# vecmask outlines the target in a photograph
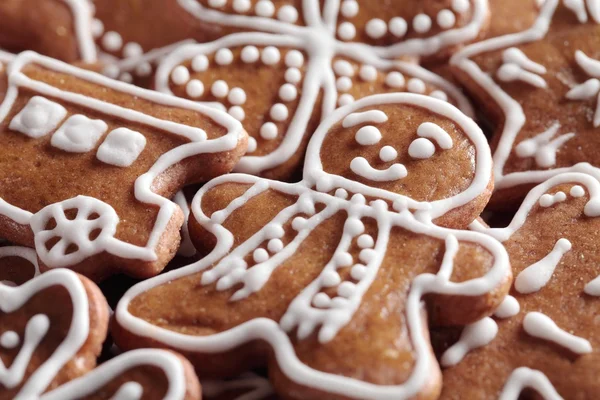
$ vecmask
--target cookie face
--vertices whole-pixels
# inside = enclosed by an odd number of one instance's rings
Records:
[[[30,53],[24,53],[11,64],[9,91],[0,111],[0,136],[2,141],[4,181],[0,195],[0,233],[13,242],[36,247],[42,268],[70,267],[98,280],[118,270],[140,277],[152,275],[160,271],[172,257],[179,239],[178,232],[183,221],[180,210],[169,200],[184,184],[206,180],[229,171],[243,152],[246,144],[246,134],[235,120],[205,107],[140,89]],[[19,159],[9,154],[23,154]]]
[[[82,377],[71,381],[41,396],[40,400],[57,400],[87,398],[102,399],[129,398],[196,400],[200,399],[200,386],[191,366],[187,360],[178,354],[166,350],[150,349],[139,349],[120,355],[108,361]]]
[[[32,279],[40,274],[38,262],[35,250],[25,247],[8,246],[4,247],[0,247],[0,283],[9,286],[18,286]]]
[[[485,108],[496,129],[493,140],[496,189],[500,192],[494,198],[498,204],[522,198],[530,187],[559,173],[572,171],[577,163],[588,163],[597,166],[600,162],[596,153],[597,129],[600,124],[597,103],[600,72],[598,32],[600,19],[595,1],[577,2],[552,0],[543,3],[538,19],[532,27],[524,31],[475,44],[463,50],[452,59],[452,64],[458,77]]]
[[[41,52],[48,56],[68,62],[82,61],[88,63],[96,63],[96,48],[91,30],[93,11],[90,2],[75,0],[24,0],[17,3],[7,2],[0,3],[0,19],[2,23],[0,27],[0,48],[6,49],[16,53],[25,50],[32,50]]]
[[[594,398],[600,391],[600,387],[597,379],[600,341],[596,318],[600,309],[600,283],[597,259],[598,251],[597,236],[600,212],[600,187],[596,177],[580,173],[559,174],[533,189],[508,227],[483,231],[501,240],[508,251],[515,279],[511,292],[496,313],[495,319],[488,319],[465,331],[459,342],[446,351],[442,359],[449,368],[444,371],[443,399],[466,398],[517,398],[524,389],[532,390],[545,398]],[[471,348],[485,346],[468,352]]]
[[[228,375],[240,368],[266,363],[276,391],[285,397],[318,398],[325,395],[358,398],[436,397],[442,383],[429,341],[427,312],[419,306],[426,300],[430,321],[439,325],[471,323],[492,312],[507,291],[511,278],[507,257],[501,244],[483,234],[437,227],[423,214],[412,213],[409,207],[395,211],[385,198],[376,198],[360,185],[317,190],[308,179],[294,185],[246,175],[233,174],[218,178],[201,187],[192,204],[194,219],[190,226],[191,235],[201,250],[215,249],[201,261],[137,285],[126,294],[116,309],[115,339],[121,349],[159,343],[183,351],[201,372],[210,364],[210,374]],[[437,115],[433,110],[423,115],[409,94],[392,94],[361,100],[355,104],[359,110],[368,105],[382,112],[384,108],[413,110],[409,116],[423,122]],[[343,119],[343,114],[351,115],[355,108],[347,107],[335,113],[322,124],[328,127]],[[435,99],[436,111],[457,110],[444,102]],[[443,213],[441,205],[431,202],[429,215]],[[460,121],[475,137],[483,139],[483,134]],[[265,341],[274,352],[267,352],[254,342]],[[416,136],[415,132],[397,131],[398,136]],[[491,171],[480,191],[485,192]],[[311,143],[309,151],[321,149]]]
[[[49,272],[15,287],[0,283],[0,317],[1,321],[0,350],[2,369],[0,376],[0,398],[37,398],[40,394],[89,371],[94,367],[107,331],[108,319],[108,307],[99,289],[86,279],[69,270],[62,269]]]

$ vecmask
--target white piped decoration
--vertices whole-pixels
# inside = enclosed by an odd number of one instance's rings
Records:
[[[443,29],[448,29],[452,28],[455,24],[456,22],[456,18],[453,12],[447,9],[445,9],[438,12],[436,20],[438,25]]]
[[[273,105],[270,111],[270,115],[273,120],[276,121],[281,122],[287,120],[287,119],[289,115],[289,110],[284,104],[278,103],[274,105]]]
[[[273,4],[270,0],[259,0],[256,4],[255,9],[256,15],[257,15],[261,17],[271,17],[274,15],[275,11],[275,7]]]
[[[422,160],[431,158],[435,153],[435,146],[429,139],[423,138],[418,138],[411,143],[408,150],[409,154],[412,158]]]
[[[593,296],[600,297],[600,276],[586,284],[585,288],[584,289],[584,293],[589,294],[587,295]]]
[[[494,314],[495,317],[503,319],[509,318],[517,315],[520,311],[520,305],[517,299],[511,295],[507,295],[503,301]]]
[[[341,5],[340,11],[343,17],[348,18],[353,18],[357,16],[359,11],[359,5],[357,1],[355,0],[344,0]]]
[[[245,119],[245,112],[243,108],[239,106],[233,106],[229,108],[228,113],[230,115],[237,120],[241,122]]]
[[[349,22],[344,22],[338,26],[338,36],[343,40],[348,41],[353,39],[356,35],[356,29],[355,25]]]
[[[277,14],[277,18],[281,21],[293,24],[297,22],[299,15],[298,16],[298,11],[294,6],[290,5],[284,5],[278,10]]]
[[[223,66],[231,64],[233,60],[233,54],[231,50],[227,48],[222,48],[217,51],[215,55],[215,62],[219,65]]]
[[[555,137],[561,125],[557,122],[549,128],[549,129],[530,139],[525,140],[518,144],[515,149],[516,154],[521,158],[535,157],[536,164],[543,168],[548,168],[554,166],[556,163],[556,156],[558,151],[564,144],[576,135],[573,133],[568,133]]]
[[[568,349],[577,354],[586,354],[592,352],[592,347],[589,341],[569,333],[559,328],[553,320],[544,314],[537,312],[530,312],[524,317],[523,324],[524,330],[530,335],[534,337],[550,341],[558,344]]]
[[[525,367],[519,367],[513,371],[505,384],[499,397],[499,400],[515,400],[519,398],[524,389],[529,388],[536,391],[546,400],[564,400],[556,390],[548,378],[543,372]]]
[[[442,149],[447,150],[451,149],[453,146],[453,141],[450,135],[442,128],[438,125],[430,122],[422,123],[417,130],[417,135],[423,138],[433,139]]]
[[[567,99],[579,101],[584,101],[596,97],[596,107],[593,120],[593,124],[595,128],[600,127],[600,61],[591,58],[581,51],[579,49],[575,54],[575,59],[580,68],[591,78],[585,82],[574,87],[566,95]],[[598,11],[600,14],[600,6]]]
[[[470,4],[469,0],[453,0],[452,3],[452,9],[456,12],[460,14],[466,13],[470,8]]]
[[[112,31],[110,31],[105,33],[102,39],[102,45],[107,51],[114,52],[118,51],[122,48],[123,44],[123,39],[119,33]]]
[[[545,194],[540,197],[539,203],[541,207],[546,208],[550,207],[558,203],[566,201],[567,197],[565,193],[561,191],[559,191],[553,195],[549,194]]]
[[[290,68],[288,69],[287,69],[285,74],[284,77],[287,83],[298,84],[302,79],[302,74],[298,68]]]
[[[413,27],[416,32],[422,34],[427,32],[431,29],[432,25],[432,23],[431,19],[428,15],[424,14],[418,14],[413,20]]]
[[[375,18],[368,21],[365,27],[365,30],[368,36],[373,39],[379,39],[386,35],[387,31],[387,25],[382,19]]]
[[[229,91],[229,87],[225,81],[221,80],[217,80],[212,84],[211,91],[212,95],[218,98],[224,98],[228,95]]]
[[[367,65],[363,65],[360,69],[359,74],[360,78],[365,81],[370,82],[375,81],[377,78],[377,71],[374,66]]]
[[[244,90],[236,87],[236,88],[231,89],[228,95],[228,102],[234,105],[242,105],[246,103],[247,98],[246,94]]]
[[[280,50],[273,46],[267,46],[265,49],[264,47],[261,57],[262,62],[266,65],[274,65],[280,62],[281,57]]]
[[[29,137],[35,139],[40,138],[48,134],[57,127],[67,114],[67,110],[60,104],[50,101],[43,97],[39,96],[35,96],[30,99],[26,105],[11,121],[9,125],[9,129],[24,134]]]
[[[192,79],[194,80],[190,80],[186,86],[186,94],[191,98],[197,98],[201,97],[204,93],[205,88],[202,82],[196,79]]]
[[[401,38],[405,36],[407,32],[408,28],[408,24],[407,24],[406,20],[400,17],[395,17],[390,20],[389,25],[389,31],[395,36],[399,38]]]
[[[207,70],[209,66],[209,61],[206,55],[202,54],[195,56],[192,60],[191,66],[193,71],[196,72],[202,72]]]
[[[544,75],[547,69],[543,66],[530,60],[522,51],[515,48],[511,48],[504,51],[503,56],[504,64],[498,69],[497,74],[498,79],[504,82],[522,81],[538,88],[546,88],[548,83],[539,75]]]
[[[260,57],[260,53],[257,47],[255,46],[246,46],[242,49],[241,54],[241,58],[244,63],[248,64],[255,63]]]
[[[251,9],[251,5],[252,5],[250,0],[233,0],[233,6],[232,4],[234,11],[235,11],[239,13],[246,13]]]
[[[398,157],[398,153],[394,147],[390,146],[385,146],[381,148],[379,155],[381,161],[384,162],[390,162],[394,160]]]
[[[101,161],[108,164],[120,167],[129,167],[135,162],[146,146],[146,139],[141,133],[125,128],[119,128],[110,132],[98,149],[97,154],[97,158]]]
[[[336,88],[340,91],[344,92],[349,91],[352,87],[353,86],[352,79],[348,77],[343,76],[339,78],[338,78],[336,82]]]
[[[0,345],[2,348],[9,349],[13,349],[17,347],[20,343],[20,339],[18,334],[16,332],[12,331],[5,331],[0,337]]]
[[[545,286],[550,280],[555,269],[565,254],[571,250],[572,245],[568,240],[564,238],[557,241],[552,251],[545,257],[541,260],[521,271],[515,280],[515,288],[519,293],[526,294],[537,292]]]
[[[355,135],[355,139],[357,143],[363,146],[367,146],[376,144],[382,139],[382,135],[379,129],[372,125],[368,125],[359,129]]]
[[[279,94],[280,99],[286,102],[290,102],[296,100],[297,96],[297,90],[295,86],[289,83],[286,83],[280,87]]]
[[[405,83],[405,78],[403,74],[397,71],[392,71],[387,74],[385,82],[387,86],[392,87],[390,88],[398,89],[404,87]]]
[[[585,190],[582,186],[578,185],[574,185],[570,190],[570,195],[575,198],[579,198],[585,196]]]
[[[107,131],[108,127],[104,121],[100,120],[93,120],[83,115],[78,114],[70,117],[64,123],[53,135],[51,141],[52,146],[65,151],[75,153],[84,153],[92,150],[96,145],[101,136]]]
[[[285,56],[285,65],[289,68],[299,68],[303,66],[304,64],[304,56],[301,51],[295,50],[289,50]]]
[[[171,74],[171,78],[172,82],[176,85],[183,85],[187,83],[190,79],[190,74],[188,70],[185,66],[178,66],[173,70]]]
[[[420,79],[416,78],[411,78],[408,82],[407,87],[408,91],[412,93],[421,94],[425,93],[426,87],[425,83]]]
[[[445,351],[441,359],[441,365],[445,367],[449,367],[457,365],[467,354],[469,352],[477,348],[488,345],[496,336],[498,332],[498,326],[494,320],[488,317],[487,317],[477,322],[466,326],[465,326],[458,342]]]
[[[339,76],[343,76],[350,77],[354,76],[354,69],[353,67],[348,61],[344,60],[336,60],[333,64],[333,69],[335,73]]]
[[[263,124],[260,130],[260,134],[263,139],[268,140],[272,140],[276,138],[278,134],[278,130],[277,125],[271,122],[266,122],[268,123]]]

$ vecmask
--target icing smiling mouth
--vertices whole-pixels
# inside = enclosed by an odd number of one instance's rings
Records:
[[[350,166],[351,170],[356,174],[367,179],[378,182],[383,182],[392,181],[404,178],[408,175],[406,167],[402,164],[396,163],[386,169],[382,170],[377,169],[371,166],[368,160],[363,157],[357,157],[352,160]]]

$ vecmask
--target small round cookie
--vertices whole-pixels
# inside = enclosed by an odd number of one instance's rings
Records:
[[[422,95],[391,94],[368,97],[336,111],[324,121],[311,140],[303,182],[291,184],[236,173],[212,180],[200,189],[192,204],[191,237],[202,251],[213,249],[203,260],[140,283],[127,292],[115,309],[114,339],[121,349],[149,346],[169,347],[185,353],[200,373],[225,376],[256,366],[267,366],[275,391],[284,398],[435,398],[441,390],[441,372],[431,349],[428,323],[438,326],[468,324],[490,315],[506,295],[512,278],[507,254],[499,242],[481,233],[437,227],[433,220],[465,228],[484,204],[490,193],[491,157],[484,136],[474,122],[448,103]],[[418,188],[436,171],[438,189],[425,193]]]
[[[473,227],[502,241],[509,254],[515,280],[510,292],[492,318],[487,318],[465,328],[458,342],[445,351],[440,362],[445,366],[442,399],[477,398],[519,398],[522,391],[527,390],[547,399],[572,398],[596,398],[600,392],[600,384],[598,380],[600,355],[600,336],[597,326],[597,317],[600,313],[600,264],[598,259],[600,238],[600,185],[597,180],[599,172],[590,170],[595,176],[579,173],[560,174],[534,188],[528,195],[512,221],[506,228],[488,229],[474,223]]]
[[[230,171],[245,151],[248,137],[238,121],[211,108],[138,88],[26,51],[11,62],[10,83],[5,100],[0,108],[0,179],[3,183],[0,189],[0,235],[13,243],[37,248],[41,270],[69,267],[95,280],[100,280],[114,273],[123,272],[135,277],[148,277],[159,273],[175,254],[179,241],[179,231],[183,221],[181,210],[169,200],[186,184],[205,181]]]
[[[596,129],[600,126],[600,111],[598,99],[600,92],[600,12],[596,1],[570,1],[549,0],[537,2],[541,12],[534,24],[518,32],[490,39],[467,47],[451,59],[454,74],[481,106],[493,126],[494,172],[497,192],[492,199],[492,206],[498,209],[514,209],[533,186],[560,173],[573,171],[577,164],[586,163],[600,167],[600,160],[597,149],[600,144]]]

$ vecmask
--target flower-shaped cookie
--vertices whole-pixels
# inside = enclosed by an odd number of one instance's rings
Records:
[[[119,270],[141,277],[157,274],[175,254],[183,218],[177,206],[169,200],[184,184],[207,180],[231,170],[245,149],[247,135],[237,121],[210,108],[128,85],[31,53],[22,53],[9,67],[9,89],[0,110],[0,142],[0,235],[14,243],[36,247],[41,268],[69,267],[97,280]]]
[[[598,316],[600,312],[600,268],[598,263],[600,222],[600,186],[596,177],[581,173],[560,174],[541,184],[532,190],[508,227],[501,229],[479,229],[502,241],[508,251],[515,279],[511,292],[496,313],[496,321],[489,318],[465,329],[460,340],[442,356],[442,364],[455,365],[444,371],[443,399],[474,398],[517,399],[523,389],[533,389],[546,399],[595,398],[600,394],[600,384],[598,379],[600,356],[600,336],[598,329]],[[487,343],[484,347],[471,350]]]
[[[108,317],[108,307],[102,293],[92,282],[67,269],[57,269],[31,279],[17,287],[13,287],[18,281],[0,283],[0,399],[30,399],[59,400],[88,398],[105,399],[134,399],[145,398],[200,399],[199,384],[191,366],[183,357],[168,351],[153,349],[142,349],[123,354],[93,370],[107,331]],[[6,268],[16,268],[20,257],[34,264],[36,259],[31,256],[32,250],[10,247],[0,248],[0,273],[4,274]]]
[[[595,39],[600,31],[600,8],[596,0],[561,1],[549,0],[540,3],[540,16],[532,27],[524,31],[495,38],[469,46],[454,56],[451,62],[456,75],[472,94],[483,106],[495,128],[493,141],[495,178],[497,192],[494,203],[505,206],[523,198],[531,187],[559,173],[571,171],[577,163],[589,163],[595,166],[600,166],[597,149],[600,120],[598,96],[600,92],[600,43]]]
[[[17,2],[3,1],[0,6],[0,48],[12,51],[16,53],[25,50],[33,50],[54,58],[69,62],[82,61],[88,63],[97,62],[96,47],[92,33],[93,7],[87,0],[21,0]]]
[[[506,294],[511,278],[506,252],[497,241],[476,232],[441,228],[431,223],[432,219],[459,227],[473,220],[489,196],[492,157],[482,132],[472,120],[446,102],[419,95],[391,94],[364,98],[333,113],[313,135],[302,183],[289,184],[246,175],[228,175],[209,182],[197,194],[192,205],[191,235],[203,250],[215,248],[204,260],[134,286],[117,305],[114,335],[117,344],[124,349],[147,345],[171,347],[184,352],[200,372],[229,375],[242,368],[268,363],[274,389],[288,399],[329,397],[393,399],[408,397],[434,398],[440,392],[441,376],[428,339],[428,320],[437,325],[470,323],[490,314]]]

